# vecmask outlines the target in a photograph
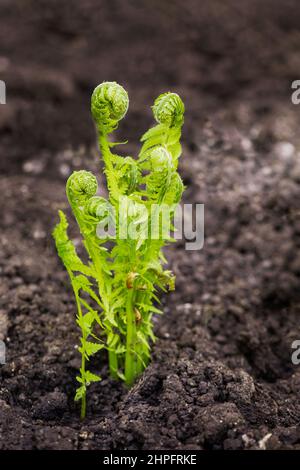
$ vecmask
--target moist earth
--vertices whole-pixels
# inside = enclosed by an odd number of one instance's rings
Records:
[[[65,1],[1,1],[0,74],[7,86],[7,104],[0,107],[1,232],[0,267],[0,338],[7,346],[7,364],[0,366],[0,449],[300,449],[300,366],[292,365],[292,342],[300,338],[300,165],[299,108],[291,102],[291,82],[299,77],[299,5],[298,1],[192,1],[100,1],[70,2]],[[102,381],[89,388],[87,418],[80,422],[78,406],[73,400],[79,361],[79,334],[74,319],[75,307],[67,276],[56,254],[51,236],[59,207],[69,214],[71,235],[78,245],[80,240],[66,202],[65,181],[72,170],[85,168],[99,173],[100,166],[89,108],[90,92],[102,80],[117,80],[129,90],[131,107],[117,137],[131,142],[119,150],[126,154],[137,154],[139,136],[152,124],[150,106],[157,95],[166,90],[178,91],[187,104],[180,171],[187,187],[183,202],[205,204],[205,245],[201,251],[186,251],[184,241],[166,248],[168,260],[177,277],[177,290],[162,299],[164,315],[154,317],[157,340],[153,347],[152,362],[131,390],[109,378],[106,359],[102,353],[94,357],[92,367],[101,371]],[[104,179],[99,177],[102,193]]]

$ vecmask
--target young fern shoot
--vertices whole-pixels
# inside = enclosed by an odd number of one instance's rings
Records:
[[[104,82],[95,88],[91,101],[91,111],[95,124],[107,182],[108,199],[97,196],[98,185],[96,178],[91,172],[83,170],[73,172],[67,182],[66,189],[67,197],[81,234],[84,247],[88,256],[88,263],[83,263],[67,233],[68,224],[65,214],[59,211],[60,221],[53,231],[57,251],[68,273],[74,293],[77,309],[77,323],[81,332],[80,344],[81,364],[75,400],[81,400],[81,418],[86,415],[86,393],[89,384],[100,380],[100,376],[90,371],[88,367],[90,357],[104,349],[108,352],[109,369],[112,378],[123,380],[130,388],[150,361],[150,346],[155,340],[152,321],[153,314],[163,312],[156,307],[159,302],[158,291],[174,290],[175,279],[171,271],[162,269],[166,261],[162,251],[165,245],[173,240],[170,234],[174,212],[180,200],[184,187],[177,169],[181,150],[180,139],[184,116],[184,105],[179,96],[170,92],[162,94],[156,99],[152,108],[157,125],[146,132],[141,138],[142,146],[137,158],[119,156],[112,150],[119,144],[110,141],[109,136],[118,126],[119,121],[126,115],[129,102],[127,92],[115,82]],[[166,207],[169,216],[167,222],[164,216]]]

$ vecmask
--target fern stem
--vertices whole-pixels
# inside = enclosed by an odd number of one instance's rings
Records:
[[[134,289],[129,289],[126,305],[127,325],[126,347],[125,366],[125,373],[126,383],[129,387],[133,385],[136,375],[136,357],[135,353],[136,343],[136,325],[135,316],[133,308],[133,303]]]
[[[81,377],[83,381],[83,385],[87,385],[85,383],[85,345],[87,337],[87,336],[84,330],[82,328],[82,348],[83,352],[81,354]],[[80,301],[78,290],[75,286],[73,280],[73,276],[72,272],[68,270],[75,296],[78,314],[79,319],[80,318],[81,320],[83,316]],[[86,415],[86,392],[82,395],[81,402],[81,419],[84,419]]]
[[[118,377],[117,370],[118,372],[118,358],[116,353],[114,352],[116,351],[109,351],[108,358],[109,356],[109,364],[110,374],[113,379],[117,379]]]
[[[107,294],[105,286],[105,274],[102,269],[100,265],[101,260],[95,251],[90,246],[89,251],[91,252],[91,256],[97,273],[98,281],[98,287],[99,295],[102,300],[104,307],[104,311],[108,311],[109,307],[109,303]],[[108,351],[109,364],[110,374],[113,379],[117,379],[118,377],[117,370],[118,372],[118,359],[117,354],[113,351]]]
[[[112,162],[113,156],[111,152],[106,134],[99,132],[99,145],[102,155],[104,163],[105,169],[104,169],[107,180],[107,184],[109,191],[111,199],[116,201],[119,203],[120,192],[118,191],[115,179],[114,172],[114,167]]]
[[[86,394],[84,394],[81,400],[81,408],[80,417],[82,421],[85,418],[86,414]]]
[[[102,155],[105,165],[109,170],[113,170],[113,167],[112,162],[110,158],[111,153],[108,142],[107,137],[107,135],[102,133],[103,132],[99,132],[99,144]]]
[[[142,345],[137,345],[136,348],[137,354],[135,372],[135,376],[137,377],[143,372],[144,368],[142,363],[143,349]]]

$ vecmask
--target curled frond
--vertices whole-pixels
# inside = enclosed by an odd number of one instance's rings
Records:
[[[167,150],[162,146],[158,146],[151,152],[149,160],[151,167],[152,171],[156,171],[161,172],[165,171],[166,169],[173,170],[173,165],[171,156]]]
[[[184,112],[184,105],[179,95],[175,93],[168,92],[163,94],[162,94],[156,99],[152,108],[155,120],[160,124],[164,124],[170,127],[182,125]]]
[[[108,208],[108,203],[106,199],[102,197],[98,196],[92,196],[87,202],[85,206],[85,213],[93,218],[98,219],[102,217],[102,216],[107,214],[106,213]]]
[[[177,172],[174,172],[171,178],[171,181],[169,186],[165,194],[164,201],[164,203],[170,205],[174,204],[177,205],[180,201],[184,190],[184,186],[182,180],[180,176]]]
[[[159,146],[154,148],[145,163],[145,167],[150,171],[146,178],[146,192],[150,199],[154,202],[161,203],[170,185],[174,169],[171,156],[167,150],[163,146]]]
[[[106,238],[103,238],[103,229],[105,232],[106,236],[109,236],[108,229],[114,230],[115,226],[115,214],[113,206],[104,198],[98,196],[94,196],[88,200],[84,208],[85,220],[88,223],[93,227],[92,233],[96,234],[98,237],[98,243],[100,243],[100,239],[105,242]],[[102,260],[103,269],[105,262]],[[100,232],[102,235],[99,240],[99,236]],[[109,235],[113,235],[111,231]]]
[[[117,127],[118,123],[125,115],[128,109],[129,101],[128,95],[126,91],[122,86],[115,82],[103,82],[94,89],[91,99],[91,111],[94,119],[99,130],[105,134],[109,133]]]
[[[163,145],[172,156],[174,167],[177,169],[178,159],[181,154],[181,144],[180,146],[181,129],[184,119],[184,105],[180,97],[175,93],[168,92],[161,95],[156,99],[152,108],[154,117],[158,124],[152,128],[151,128],[142,136],[141,140],[143,144],[139,157],[142,161],[156,146]]]
[[[116,166],[116,172],[118,179],[118,183],[120,190],[121,194],[129,195],[135,190],[139,182],[140,174],[139,168],[136,161],[130,157],[121,158]]]
[[[95,195],[98,189],[98,185],[96,177],[90,172],[83,170],[78,171],[74,171],[68,179],[66,187],[67,195],[70,201],[78,201],[79,203],[83,203],[90,198]]]

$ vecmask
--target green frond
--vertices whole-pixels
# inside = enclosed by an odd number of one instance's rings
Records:
[[[72,271],[80,271],[80,268],[84,266],[77,254],[76,249],[73,243],[69,238],[67,233],[68,225],[67,219],[63,211],[60,210],[59,213],[60,221],[55,227],[53,231],[53,237],[55,241],[56,247],[58,254],[66,268]],[[90,268],[86,267],[88,271],[88,273]]]
[[[139,156],[140,161],[143,161],[155,146],[163,145],[172,156],[174,167],[177,168],[178,163],[178,159],[181,153],[180,136],[181,138],[181,130],[184,120],[184,105],[180,97],[175,93],[168,92],[161,95],[156,99],[152,108],[155,119],[159,124],[149,130],[142,136],[141,140],[143,144]]]
[[[81,205],[85,203],[88,199],[95,195],[98,189],[98,185],[96,177],[90,172],[83,170],[78,171],[74,171],[70,176],[67,181],[66,190],[68,199],[72,205],[77,204]]]
[[[183,117],[185,109],[184,110],[184,105],[179,95],[175,93],[168,92],[163,94],[162,94],[157,97],[152,108],[154,117],[156,121],[160,124],[164,124],[170,127],[177,127],[183,125]]]
[[[126,114],[129,102],[128,95],[124,88],[115,82],[103,82],[94,89],[91,99],[91,112],[96,125],[108,191],[108,198],[97,196],[98,185],[96,177],[89,171],[82,170],[73,172],[66,184],[67,197],[80,230],[89,261],[85,265],[78,255],[74,244],[68,237],[68,223],[64,212],[59,212],[60,221],[52,231],[58,254],[67,270],[73,290],[77,308],[76,321],[81,333],[79,349],[81,356],[81,366],[77,379],[79,383],[74,400],[81,400],[81,418],[86,414],[86,396],[88,385],[102,379],[87,368],[90,358],[105,349],[108,353],[110,374],[115,379],[121,379],[130,387],[150,361],[150,346],[155,340],[152,317],[163,312],[160,308],[160,293],[175,289],[175,277],[170,270],[164,270],[163,265],[167,262],[163,253],[164,245],[174,240],[171,236],[175,209],[181,198],[184,187],[177,170],[181,149],[181,130],[184,120],[184,105],[178,94],[169,92],[159,95],[152,107],[154,118],[157,124],[141,137],[142,147],[137,159],[130,156],[123,157],[112,152],[117,143],[108,141],[108,135],[117,128],[119,122]],[[153,225],[157,227],[159,233],[152,236]]]
[[[127,112],[129,103],[128,95],[123,87],[115,82],[103,82],[94,89],[91,99],[91,112],[99,131],[107,134],[116,129],[119,121],[124,117]]]

